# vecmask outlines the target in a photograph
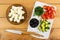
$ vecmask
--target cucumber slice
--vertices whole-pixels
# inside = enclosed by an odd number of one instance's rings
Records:
[[[51,23],[46,20],[42,20],[40,21],[41,23],[39,27],[39,30],[43,32],[47,32],[50,28],[49,26],[50,24]]]

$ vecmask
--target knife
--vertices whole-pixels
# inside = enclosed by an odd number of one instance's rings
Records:
[[[21,32],[23,31],[17,30],[8,29],[5,31],[17,34],[26,35],[34,34],[34,35],[38,36],[42,36],[43,38],[43,35],[38,34],[34,32],[25,32],[27,31]]]

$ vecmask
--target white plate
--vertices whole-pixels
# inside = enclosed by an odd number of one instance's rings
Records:
[[[49,37],[50,33],[53,23],[53,20],[55,19],[49,19],[48,21],[51,23],[49,27],[51,28],[46,32],[42,32],[38,30],[38,27],[34,28],[30,27],[29,22],[28,23],[28,27],[27,31],[30,32],[34,32],[38,34],[43,35],[45,37],[41,37],[41,36],[37,38],[41,38],[46,39]],[[33,9],[32,14],[32,15],[29,21],[33,18],[37,18],[39,21],[41,18],[37,16],[32,16],[34,15],[34,11],[37,6],[39,6],[43,7],[44,5],[51,6],[53,5],[49,5],[41,2],[36,1],[36,2]],[[57,7],[53,6],[55,9],[56,11],[56,8]]]

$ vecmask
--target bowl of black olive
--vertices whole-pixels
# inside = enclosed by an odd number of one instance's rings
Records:
[[[32,18],[29,23],[29,24],[32,28],[36,28],[39,24],[39,20],[35,18]]]

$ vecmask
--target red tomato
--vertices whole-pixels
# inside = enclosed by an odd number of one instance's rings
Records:
[[[54,7],[50,6],[46,6],[46,4],[43,8],[46,10],[44,14],[42,16],[43,19],[53,19],[55,16],[55,12],[56,14]]]
[[[42,7],[46,10],[48,9],[48,6],[44,5],[46,6]]]
[[[54,15],[50,15],[50,19],[53,19],[55,16]]]
[[[42,15],[42,18],[45,19],[45,17],[46,16]]]

